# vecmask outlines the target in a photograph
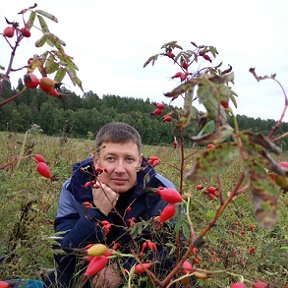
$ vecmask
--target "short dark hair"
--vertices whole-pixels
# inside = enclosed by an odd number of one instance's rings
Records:
[[[139,154],[141,150],[142,142],[141,137],[139,133],[135,128],[130,125],[123,122],[111,122],[101,127],[96,136],[96,149],[98,152],[102,144],[106,142],[107,143],[119,143],[123,144],[124,143],[131,142],[135,143],[138,146]]]

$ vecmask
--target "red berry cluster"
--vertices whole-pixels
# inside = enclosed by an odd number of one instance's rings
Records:
[[[151,165],[155,167],[156,166],[160,164],[160,159],[156,156],[153,156],[149,157],[149,158],[146,164],[149,165]]]
[[[49,95],[54,97],[58,97],[61,96],[61,92],[60,94],[58,87],[59,88],[60,83],[55,82],[53,79],[47,77],[43,77],[39,80],[37,76],[35,74],[31,73],[28,73],[24,75],[24,83],[26,87],[34,89],[38,87],[38,86],[45,92]]]
[[[104,221],[99,221],[101,222],[97,223],[97,225],[102,227],[102,231],[105,236],[108,235],[109,231],[110,232],[111,227],[111,223],[109,221],[105,220],[102,220]]]
[[[162,115],[165,107],[166,106],[162,103],[154,103],[154,104],[156,107],[157,108],[150,113],[150,114],[155,116],[159,116]],[[170,115],[174,114],[170,112],[169,113],[165,115],[162,117],[162,121],[166,123],[167,122],[171,122],[173,121],[173,117]]]
[[[53,179],[53,175],[43,156],[39,154],[36,154],[32,156],[36,162],[36,170],[39,174],[48,179]]]
[[[156,107],[156,109],[151,112],[151,115],[158,116],[160,116],[162,114],[165,107],[166,106],[162,103],[154,103],[154,104]]]
[[[145,250],[149,249],[154,252],[158,251],[157,250],[157,247],[155,243],[150,240],[145,241],[142,245],[141,252],[140,250],[139,256],[141,257],[145,256],[144,255]]]
[[[26,28],[28,27],[23,27],[19,29],[18,27],[18,23],[12,23],[12,24],[6,27],[3,31],[3,36],[9,38],[13,38],[15,34],[15,32],[18,33],[23,37],[30,37],[31,35],[30,29]]]

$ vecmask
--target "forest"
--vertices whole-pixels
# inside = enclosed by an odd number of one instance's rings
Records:
[[[121,121],[132,125],[139,131],[142,136],[144,144],[151,145],[170,145],[173,141],[173,137],[177,136],[178,132],[175,128],[175,126],[163,121],[161,116],[152,115],[151,112],[156,108],[153,99],[139,99],[131,97],[121,97],[117,95],[104,95],[101,97],[92,91],[87,92],[80,96],[64,88],[62,97],[52,97],[48,95],[40,89],[26,89],[22,95],[6,105],[0,107],[0,131],[6,131],[22,133],[30,129],[33,124],[39,125],[45,135],[77,138],[94,139],[96,133],[100,127],[106,123],[113,121]],[[249,130],[255,133],[261,133],[266,136],[271,129],[276,124],[276,120],[271,119],[265,120],[258,118],[254,118],[243,115],[237,115],[237,120],[240,130]],[[20,78],[16,88],[11,87],[10,81],[5,83],[3,100],[7,99],[21,91],[24,86],[23,82]],[[188,134],[198,130],[200,125],[198,119],[193,122],[193,116],[191,120],[191,125],[187,126],[186,130]],[[275,135],[280,135],[288,130],[288,123],[282,123]],[[288,140],[284,139],[278,144],[283,150],[287,150],[288,146]],[[167,112],[172,110],[181,112],[182,108],[174,107],[171,105],[167,105]],[[233,126],[233,120],[229,119],[230,125]],[[186,143],[189,146],[189,137]]]

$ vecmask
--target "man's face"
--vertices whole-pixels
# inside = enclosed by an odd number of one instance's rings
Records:
[[[99,154],[94,158],[94,164],[95,168],[100,168],[107,169],[108,173],[104,172],[99,175],[99,180],[108,186],[114,191],[118,193],[124,193],[134,186],[137,178],[137,168],[140,167],[142,160],[142,156],[139,152],[137,144],[133,142],[121,143],[115,143],[110,142],[106,143],[102,143]]]

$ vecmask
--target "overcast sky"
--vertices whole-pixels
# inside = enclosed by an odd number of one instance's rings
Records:
[[[84,0],[78,1],[38,0],[38,8],[54,14],[60,22],[55,25],[47,19],[49,29],[66,42],[66,53],[72,56],[79,69],[78,74],[82,81],[85,92],[92,91],[102,97],[103,94],[112,94],[121,96],[148,99],[168,103],[169,99],[162,95],[178,84],[177,80],[171,80],[171,76],[178,71],[177,67],[172,65],[167,58],[159,58],[155,66],[143,67],[144,62],[151,56],[161,51],[162,44],[176,39],[185,50],[192,48],[190,41],[202,44],[215,46],[220,54],[212,63],[217,64],[223,61],[223,71],[226,64],[232,65],[235,76],[235,82],[233,89],[238,95],[238,108],[234,110],[235,114],[278,120],[284,107],[284,96],[280,88],[274,81],[266,80],[258,83],[248,71],[250,67],[254,67],[259,75],[270,75],[274,72],[288,94],[288,33],[287,0],[217,0],[196,1],[190,0],[169,1],[153,0],[138,1],[134,0]],[[0,3],[1,18],[0,23],[2,28],[6,26],[4,15],[10,20],[21,20],[17,14],[22,9],[33,5],[35,1],[17,0],[10,0]],[[35,31],[31,38],[24,40],[19,48],[14,68],[21,67],[34,53],[41,54],[32,44],[41,36]],[[10,51],[2,38],[0,44],[0,65],[6,66]],[[74,88],[69,79],[64,78],[68,89],[75,91],[78,95],[82,95],[81,90]],[[23,72],[15,74],[12,78],[16,85]],[[283,121],[288,122],[287,114]]]

